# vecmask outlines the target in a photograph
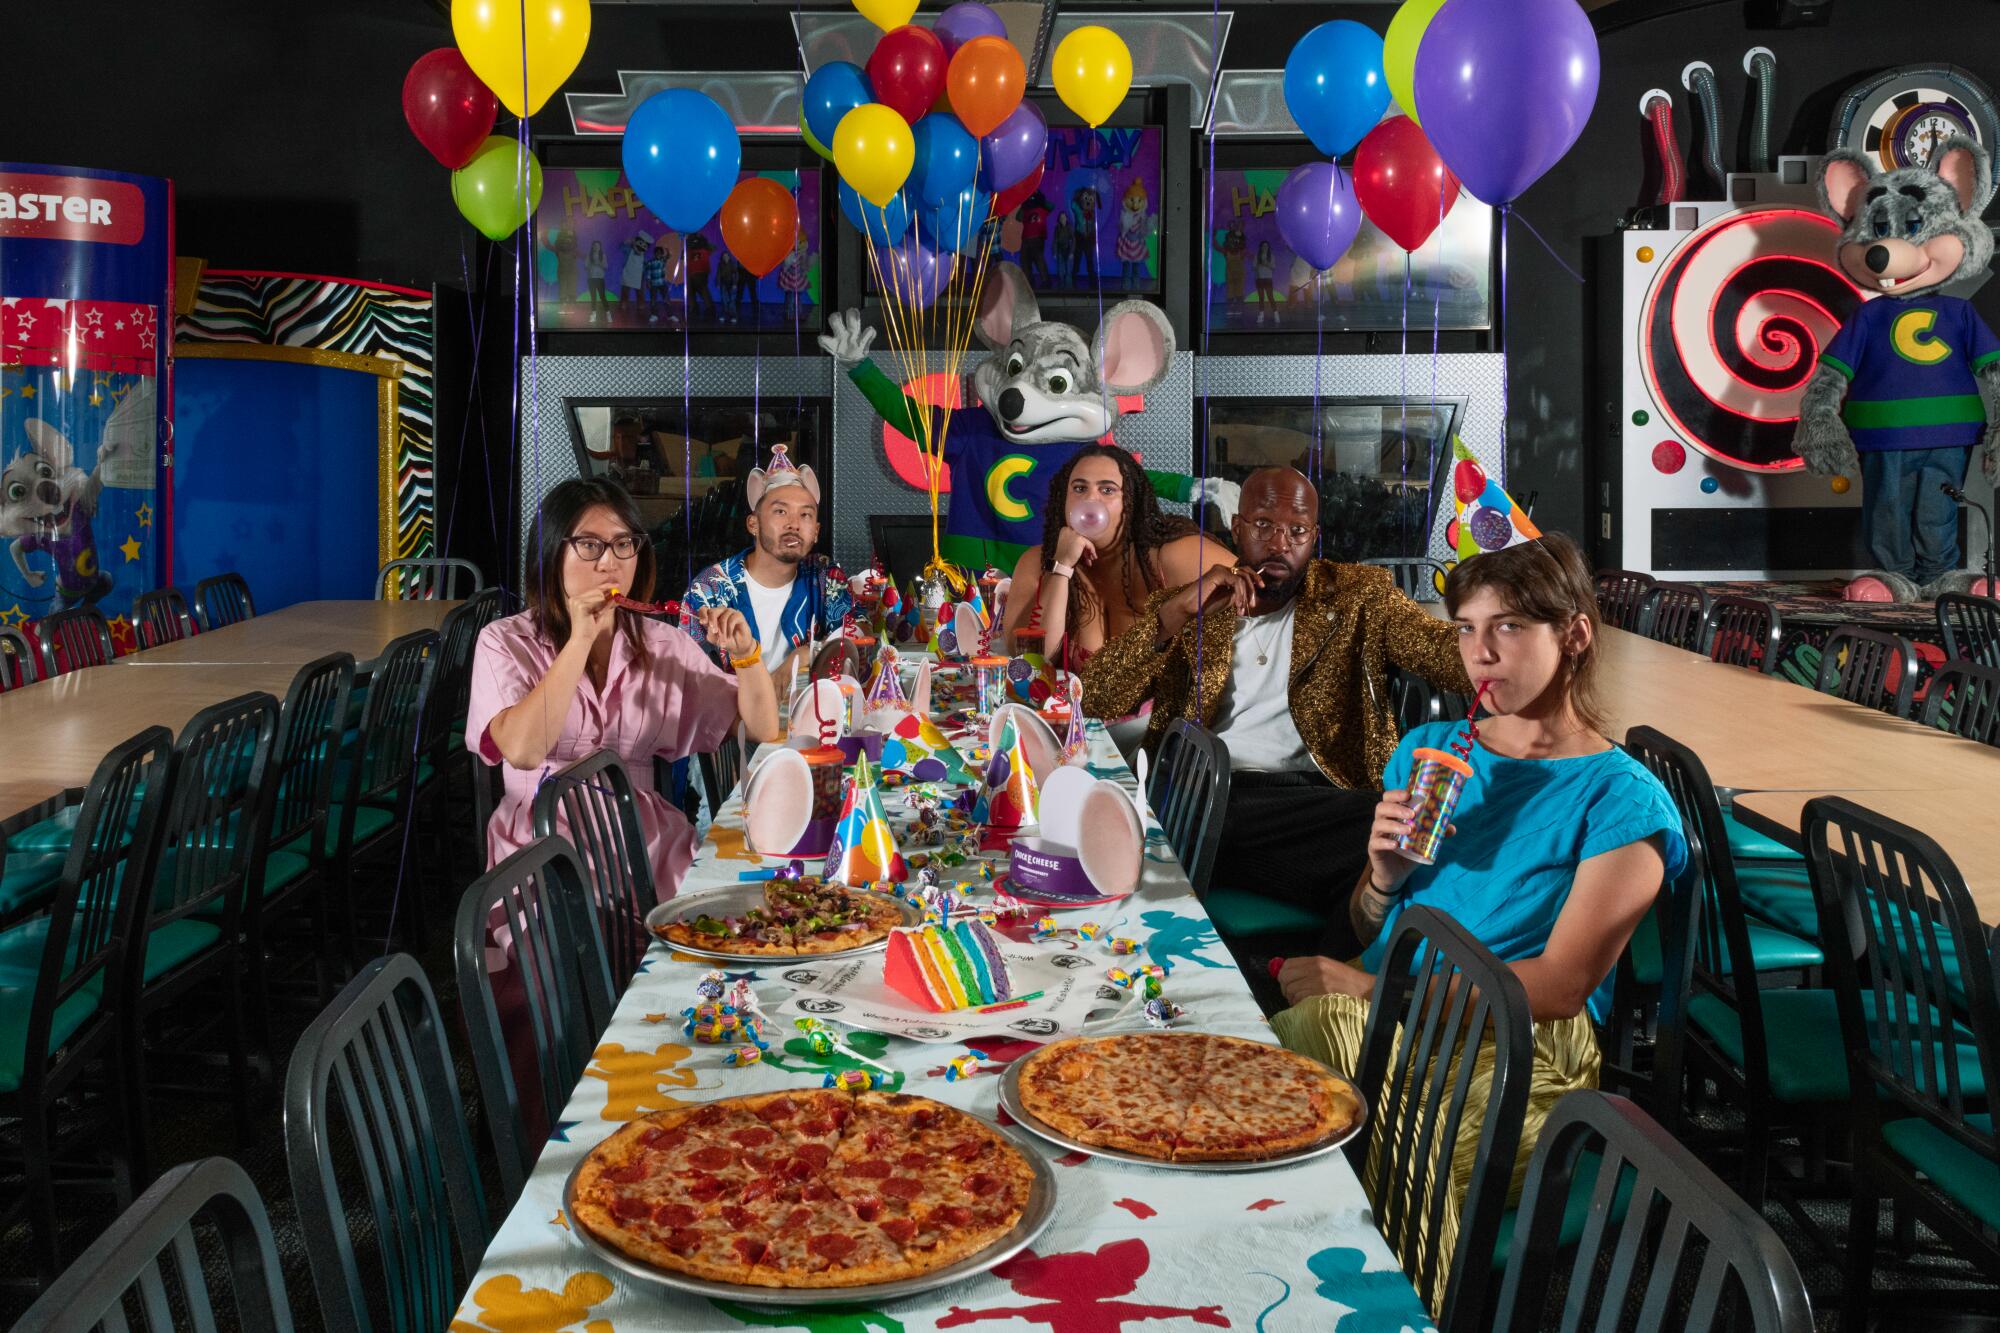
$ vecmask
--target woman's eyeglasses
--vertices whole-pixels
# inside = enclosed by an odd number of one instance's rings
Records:
[[[564,540],[583,561],[596,562],[609,550],[619,560],[633,559],[640,549],[649,543],[649,538],[643,535],[627,533],[610,542],[594,536],[579,536]]]

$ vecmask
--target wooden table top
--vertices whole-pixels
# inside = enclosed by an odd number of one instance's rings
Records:
[[[172,643],[130,654],[117,660],[118,666],[143,666],[209,664],[286,664],[294,668],[333,652],[346,651],[354,655],[360,668],[367,670],[392,640],[416,630],[437,629],[459,601],[355,601],[304,602]]]
[[[1803,844],[1801,829],[1805,804],[1821,796],[1839,796],[1928,835],[1951,857],[1965,881],[1984,923],[2000,926],[2000,865],[1994,854],[2000,846],[2000,803],[1992,789],[1937,788],[1930,790],[1843,790],[1764,792],[1741,794],[1733,800],[1738,819],[1799,849]]]
[[[286,663],[167,666],[141,674],[111,666],[87,668],[0,694],[0,735],[7,738],[6,778],[0,789],[0,819],[70,788],[85,787],[108,750],[147,727],[161,724],[176,733],[206,706],[253,691],[265,691],[281,702],[298,668]]]

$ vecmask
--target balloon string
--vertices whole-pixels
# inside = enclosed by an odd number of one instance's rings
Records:
[[[756,285],[762,280],[744,270],[739,282],[747,278],[752,282],[753,330],[753,402],[752,415],[753,459],[760,467],[762,463],[761,444],[761,295]]]
[[[1511,354],[1507,337],[1507,249],[1509,206],[1502,203],[1501,208],[1498,321],[1500,330],[1499,347],[1501,355],[1501,381],[1500,385],[1498,463],[1504,478],[1508,438],[1508,402],[1510,371],[1509,362]]]
[[[1410,543],[1408,504],[1409,443],[1407,422],[1408,398],[1408,369],[1409,303],[1413,266],[1411,253],[1405,250],[1405,262],[1401,298],[1401,347],[1399,357],[1400,389],[1399,454],[1401,488],[1397,497],[1402,552],[1408,553]]]
[[[683,508],[687,587],[693,587],[693,540],[692,533],[691,438],[693,425],[691,411],[691,291],[693,274],[690,249],[693,234],[684,232],[682,236],[683,288],[683,448],[684,455],[683,480]]]
[[[1322,385],[1321,379],[1324,356],[1324,307],[1323,296],[1324,274],[1319,270],[1314,270],[1316,337],[1316,350],[1314,358],[1313,427],[1311,451],[1313,479],[1315,489],[1323,489],[1323,415],[1321,403]],[[1324,558],[1324,525],[1320,525],[1315,547],[1315,558]]]
[[[1503,208],[1503,240],[1507,215],[1512,214],[1524,225],[1550,256],[1576,283],[1581,284],[1586,280],[1576,270],[1569,265],[1534,227],[1531,221],[1524,215],[1519,215],[1510,205]]]
[[[1429,441],[1428,476],[1436,477],[1438,454],[1446,446],[1436,429],[1440,350],[1441,304],[1443,285],[1447,275],[1445,255],[1445,236],[1442,227],[1449,206],[1444,189],[1439,190],[1439,226],[1433,233],[1436,240],[1437,257],[1430,276],[1433,295],[1432,340],[1430,371],[1430,419],[1433,424]],[[1433,532],[1438,512],[1443,506],[1443,496],[1434,497],[1431,515]]]
[[[1212,438],[1212,414],[1207,375],[1207,363],[1213,317],[1213,249],[1216,245],[1214,227],[1216,137],[1214,133],[1216,99],[1219,94],[1220,71],[1219,0],[1212,0],[1210,56],[1211,68],[1205,129],[1207,152],[1203,224],[1204,246],[1203,268],[1204,306],[1200,336],[1203,355],[1197,358],[1195,367],[1202,404],[1201,456],[1199,466],[1203,495],[1195,507],[1199,535],[1197,550],[1197,579],[1206,567],[1204,507]],[[1198,691],[1202,675],[1204,608],[1198,603],[1195,619],[1196,630],[1194,676]]]

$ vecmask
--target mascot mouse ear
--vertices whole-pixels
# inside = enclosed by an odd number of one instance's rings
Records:
[[[978,336],[988,349],[997,351],[1008,346],[1019,331],[1040,320],[1038,303],[1022,269],[1012,262],[1002,262],[992,266],[982,292],[975,326]]]
[[[1992,190],[1990,158],[1972,139],[1962,135],[1954,135],[1938,148],[1930,160],[1931,167],[1956,192],[1960,213],[1974,215]]]
[[[1172,327],[1163,312],[1151,303],[1137,300],[1119,303],[1108,312],[1094,339],[1093,356],[1101,370],[1102,381],[1109,390],[1123,394],[1144,393],[1165,379],[1176,346]]]
[[[1874,166],[1863,156],[1850,150],[1841,149],[1828,154],[1821,162],[1819,192],[1824,210],[1846,222],[1853,220],[1861,206],[1863,194],[1875,177]]]

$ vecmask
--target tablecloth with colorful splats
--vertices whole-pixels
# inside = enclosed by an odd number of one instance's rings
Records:
[[[1338,1151],[1291,1167],[1244,1173],[1198,1173],[1125,1165],[1036,1144],[1055,1163],[1058,1200],[1053,1220],[1034,1246],[992,1271],[928,1294],[885,1303],[792,1309],[694,1297],[636,1280],[597,1260],[572,1234],[562,1204],[563,1185],[580,1158],[619,1125],[646,1113],[721,1097],[793,1087],[819,1087],[827,1072],[886,1066],[885,1088],[921,1093],[1006,1125],[997,1100],[999,1067],[1036,1049],[1031,1040],[978,1040],[986,1059],[974,1077],[946,1080],[947,1062],[956,1049],[836,1028],[847,1049],[820,1054],[787,1023],[771,1025],[768,1055],[745,1068],[725,1065],[726,1046],[697,1044],[682,1035],[682,1011],[696,1002],[696,983],[714,964],[653,945],[525,1186],[492,1242],[451,1326],[451,1333],[649,1333],[654,1330],[780,1329],[822,1333],[911,1333],[932,1329],[1047,1329],[1054,1333],[1135,1333],[1209,1327],[1268,1333],[1425,1333],[1431,1321],[1373,1224],[1357,1177]],[[1268,1026],[1150,815],[1146,867],[1140,890],[1118,904],[1064,916],[1096,918],[1105,936],[1135,939],[1146,958],[1168,969],[1165,995],[1186,1010],[1178,1025],[1270,1041]],[[740,798],[725,803],[680,892],[697,893],[768,874],[780,864],[744,850]],[[1136,790],[1136,781],[1100,725],[1091,724],[1090,770]],[[730,969],[730,980],[749,979],[767,1012],[788,992],[779,967]],[[967,863],[947,871],[979,903],[992,893]],[[1144,1027],[1131,1005],[1092,1031]],[[885,803],[902,833],[911,817],[893,789]],[[1105,953],[1086,941],[1069,947]]]

